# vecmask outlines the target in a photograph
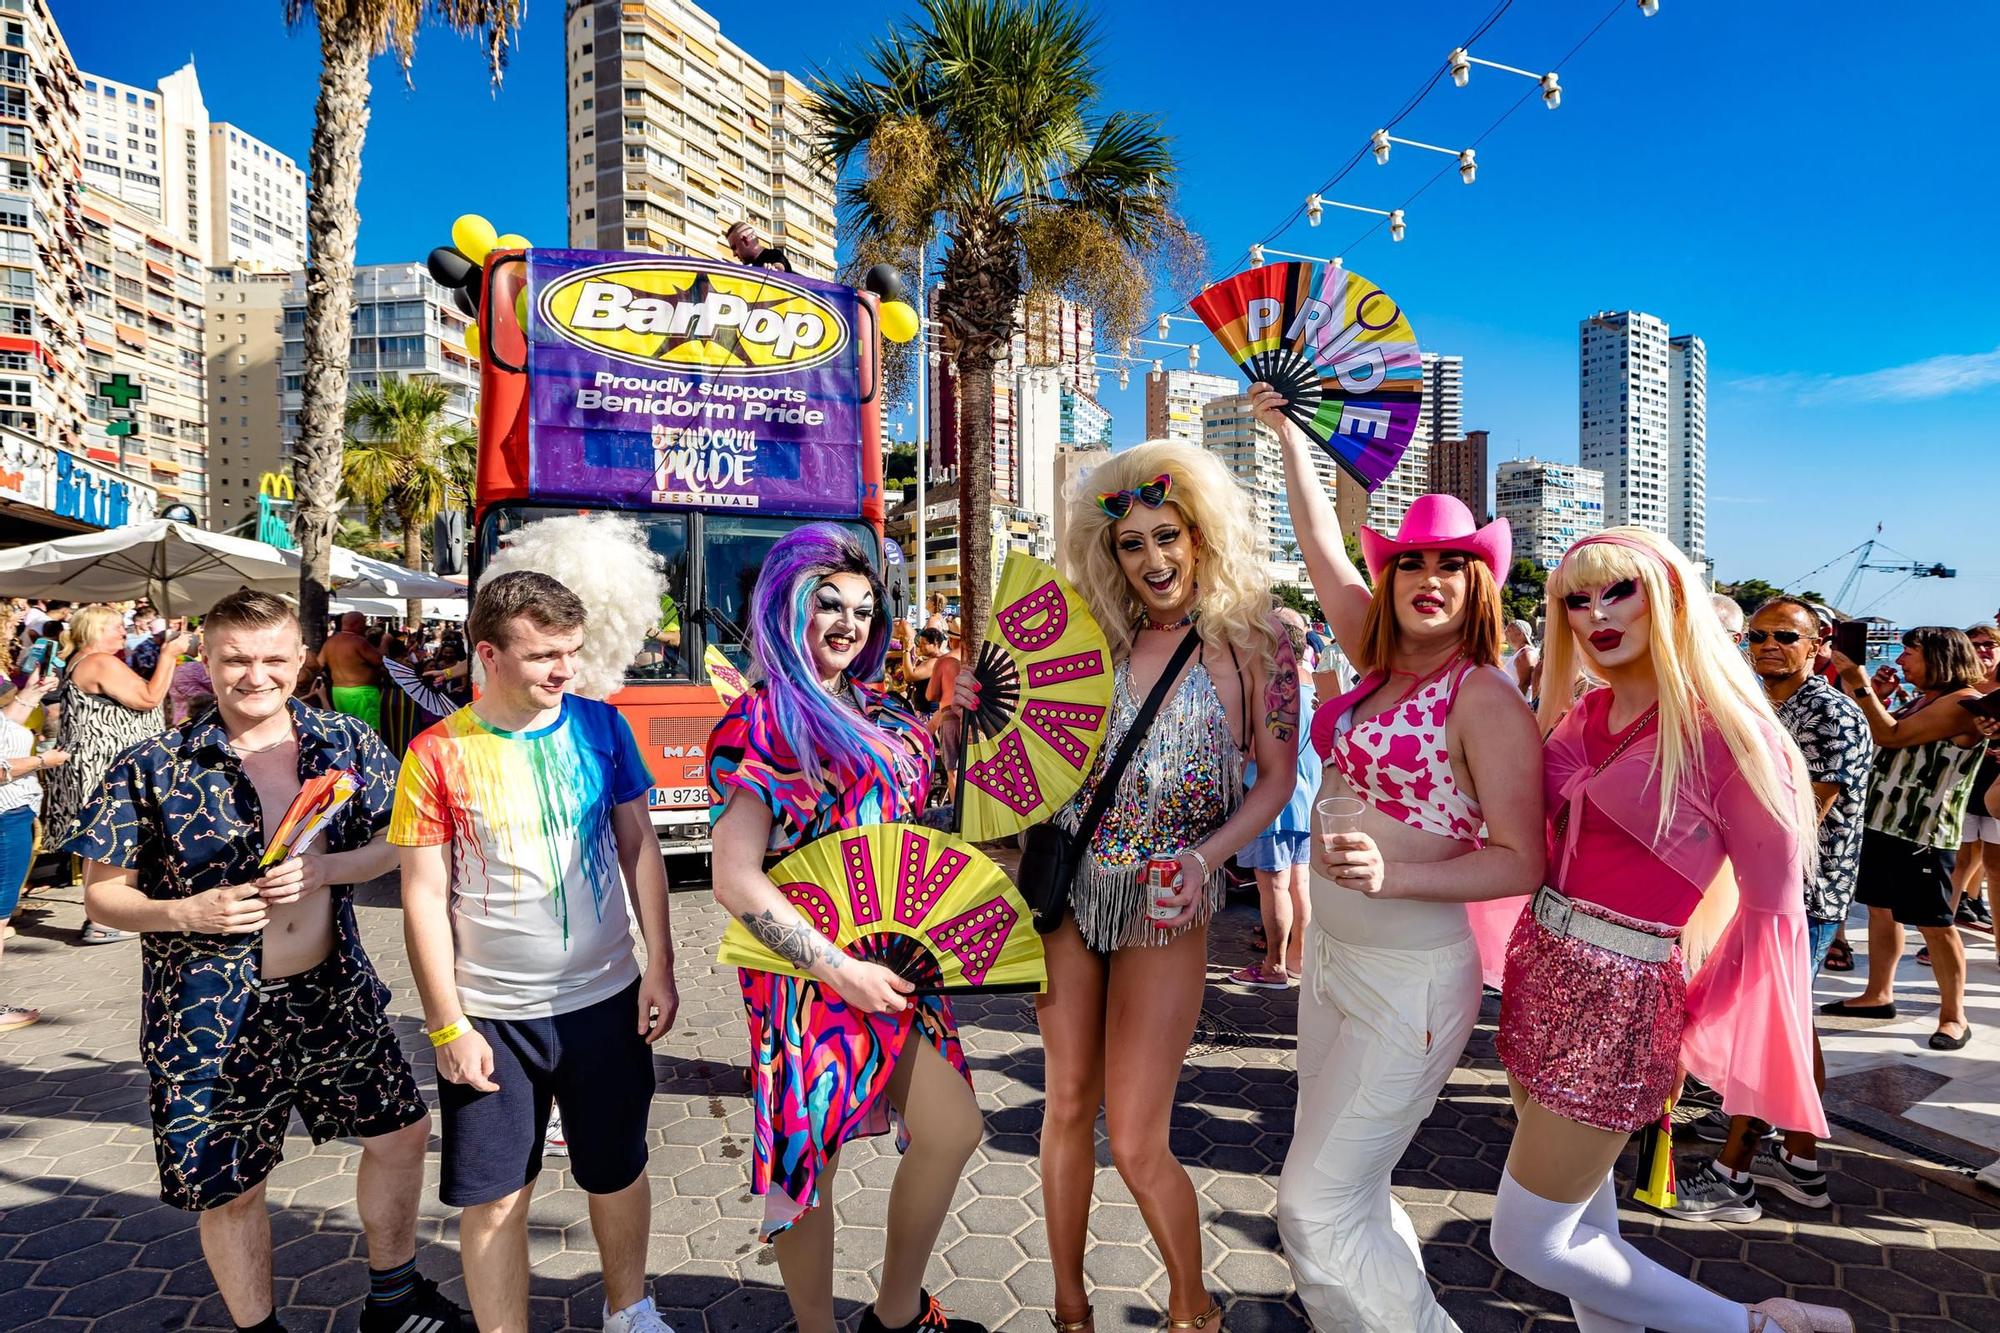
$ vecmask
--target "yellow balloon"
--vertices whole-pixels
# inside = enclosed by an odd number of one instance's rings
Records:
[[[913,307],[902,301],[886,301],[880,305],[880,322],[883,336],[894,343],[901,344],[911,341],[919,332],[919,319]]]
[[[481,346],[479,329],[475,323],[467,326],[464,336],[464,344],[469,355],[475,359],[479,359],[481,355]]]
[[[465,214],[455,219],[451,231],[453,245],[475,265],[483,264],[498,239],[494,226],[484,217],[474,214]]]
[[[526,237],[515,233],[508,233],[497,238],[492,248],[498,250],[526,250],[531,248],[531,243]]]

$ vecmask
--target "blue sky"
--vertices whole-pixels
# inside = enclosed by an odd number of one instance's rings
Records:
[[[1665,0],[1650,21],[1627,2],[1561,69],[1563,106],[1552,113],[1532,99],[1479,145],[1479,182],[1465,188],[1450,174],[1408,205],[1408,240],[1360,236],[1370,219],[1331,211],[1318,230],[1299,223],[1274,246],[1345,260],[1398,297],[1426,348],[1466,357],[1466,425],[1491,430],[1496,455],[1576,459],[1576,322],[1598,309],[1640,308],[1706,338],[1709,358],[1709,533],[1720,576],[1790,581],[1874,535],[1908,557],[1956,566],[1953,582],[1865,575],[1858,600],[1906,623],[1966,623],[1999,607],[2000,279],[1991,260],[2000,196],[1990,158],[1990,53],[2000,41],[2000,6],[1946,5],[1900,23],[1859,2],[1785,6]],[[1315,26],[1298,11],[1122,0],[1101,4],[1106,105],[1159,113],[1178,143],[1181,203],[1221,274],[1333,173],[1492,9],[1495,0],[1339,7],[1337,25]],[[491,92],[477,46],[439,29],[421,34],[412,89],[389,59],[379,61],[361,197],[363,262],[415,259],[445,239],[452,216],[474,210],[546,244],[564,239],[561,0],[534,0],[502,89]],[[52,0],[81,67],[130,82],[151,82],[194,57],[212,117],[234,121],[305,162],[315,93],[316,35],[287,33],[279,0]],[[717,1],[707,6],[729,34],[774,67],[844,69],[904,5]],[[1557,61],[1609,10],[1609,0],[1518,0],[1472,53],[1537,71]],[[1457,148],[1480,136],[1531,84],[1477,67],[1464,91],[1445,81],[1397,128],[1400,136]],[[1332,196],[1379,208],[1399,205],[1447,159],[1398,148],[1384,168],[1364,160]],[[1105,382],[1121,443],[1144,430],[1138,376],[1126,394]],[[1832,594],[1851,559],[1811,580]],[[1202,368],[1226,364],[1211,343]]]

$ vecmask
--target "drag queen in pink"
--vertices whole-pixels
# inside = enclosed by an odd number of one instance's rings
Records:
[[[1674,547],[1642,528],[1620,527],[1578,542],[1548,579],[1550,617],[1542,695],[1549,844],[1549,880],[1515,927],[1506,958],[1498,1052],[1507,1069],[1518,1120],[1490,1231],[1495,1256],[1516,1273],[1568,1298],[1582,1333],[1833,1333],[1854,1328],[1845,1313],[1776,1297],[1746,1308],[1660,1266],[1620,1238],[1611,1167],[1632,1132],[1659,1118],[1685,1067],[1721,1093],[1724,1112],[1824,1133],[1825,1119],[1814,1084],[1804,886],[1814,821],[1803,760],[1715,615],[1693,568]],[[1699,972],[1685,983],[1678,936],[1726,857],[1733,867],[1740,905]],[[1604,687],[1568,705],[1583,661]]]

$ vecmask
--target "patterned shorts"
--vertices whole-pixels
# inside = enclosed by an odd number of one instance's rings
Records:
[[[342,1137],[371,1137],[399,1130],[429,1116],[414,1077],[387,1016],[388,993],[371,968],[350,972],[337,953],[304,973],[266,983],[215,1077],[152,1080],[150,1098],[163,1201],[180,1208],[200,1211],[231,1201],[264,1181],[279,1162],[291,1113],[296,1107],[315,1144]]]

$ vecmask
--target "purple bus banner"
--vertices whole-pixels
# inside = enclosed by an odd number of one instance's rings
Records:
[[[770,270],[675,256],[635,258],[602,252],[536,249],[528,253],[531,488],[538,498],[634,508],[662,506],[772,512],[800,516],[853,517],[861,512],[862,492],[856,292],[843,286]]]

